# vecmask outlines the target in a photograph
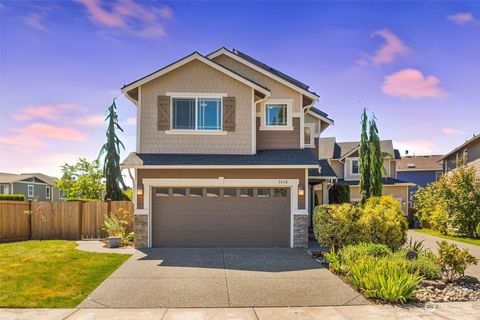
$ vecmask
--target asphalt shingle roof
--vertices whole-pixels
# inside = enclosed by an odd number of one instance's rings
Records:
[[[382,184],[385,185],[391,185],[403,183],[408,183],[408,182],[392,178],[388,177],[384,177],[386,178],[382,178]],[[349,185],[358,185],[360,181],[356,180],[350,180],[338,179],[337,182],[338,184]]]
[[[284,150],[258,150],[256,155],[236,155],[224,154],[220,155],[208,154],[155,154],[141,153],[135,154],[145,166],[153,165],[210,165],[214,166],[219,165],[243,165],[247,166],[252,165],[319,165],[318,161],[310,149],[288,149]],[[124,164],[128,166],[128,157]]]
[[[319,159],[320,170],[316,169],[309,169],[309,176],[312,177],[337,177],[335,173],[335,172],[326,159],[321,159],[320,161]]]
[[[324,138],[321,138],[319,143],[320,147],[320,159],[339,159],[356,148],[360,145],[360,141],[340,142],[336,142],[336,137],[328,137]],[[398,150],[394,149],[392,140],[381,140],[380,143],[382,153],[387,154],[396,159],[400,157]]]
[[[441,155],[429,155],[427,156],[410,156],[404,157],[397,161],[397,170],[401,171],[422,170],[436,170],[440,171],[444,169],[440,161],[443,156]]]

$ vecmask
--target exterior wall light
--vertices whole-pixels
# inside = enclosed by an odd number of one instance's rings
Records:
[[[303,185],[300,185],[298,189],[298,196],[303,196],[305,195],[305,191]]]
[[[143,196],[143,185],[139,185],[138,187],[137,185],[137,196]]]

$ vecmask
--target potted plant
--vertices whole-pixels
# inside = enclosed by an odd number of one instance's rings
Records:
[[[120,219],[118,215],[112,213],[109,216],[105,214],[105,217],[102,229],[107,232],[108,235],[107,240],[110,248],[116,248],[120,247],[123,237],[124,239],[126,225],[128,225],[128,221]]]

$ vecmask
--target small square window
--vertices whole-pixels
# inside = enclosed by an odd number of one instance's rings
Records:
[[[251,188],[241,188],[240,191],[240,197],[253,197],[253,189]]]
[[[201,188],[190,188],[190,194],[189,192],[190,197],[202,197],[203,195],[203,189]]]
[[[270,189],[268,188],[261,188],[257,189],[257,196],[259,197],[266,198],[270,197]]]
[[[219,197],[220,193],[220,189],[218,188],[207,188],[206,192],[206,196],[209,197]]]
[[[182,197],[186,196],[186,189],[184,188],[173,188],[172,195],[174,197]]]
[[[236,197],[237,195],[237,189],[235,188],[225,188],[223,189],[224,193],[224,197],[231,198]]]
[[[280,197],[282,198],[287,197],[288,191],[286,188],[275,188],[274,191],[274,197]]]
[[[169,189],[167,188],[155,188],[155,196],[160,197],[168,197],[169,195]]]
[[[265,107],[265,125],[268,126],[287,126],[287,105],[285,104],[266,104]]]

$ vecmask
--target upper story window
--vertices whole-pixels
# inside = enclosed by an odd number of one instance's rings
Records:
[[[285,104],[266,104],[265,109],[265,125],[268,126],[287,126],[287,105]]]
[[[220,98],[199,97],[185,98],[178,98],[172,97],[172,129],[177,130],[205,130],[218,131],[222,130],[222,99]]]
[[[358,159],[352,159],[351,162],[351,174],[359,174],[359,164]]]
[[[259,130],[292,130],[292,99],[269,99],[264,103],[263,108],[261,112],[262,118],[262,124]]]
[[[314,138],[315,124],[311,123],[305,123],[304,130],[304,145],[305,147],[314,148],[315,146]]]

